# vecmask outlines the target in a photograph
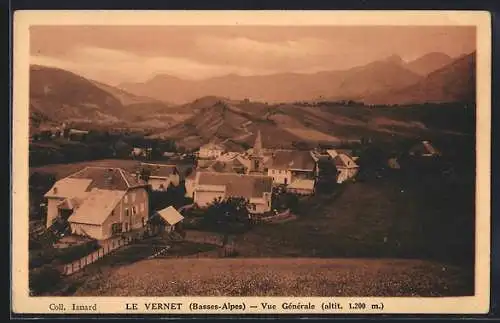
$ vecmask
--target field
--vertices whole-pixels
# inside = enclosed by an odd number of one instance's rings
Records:
[[[251,296],[430,296],[467,295],[472,291],[464,287],[463,281],[470,279],[457,268],[418,260],[372,259],[249,259],[168,259],[147,260],[121,267],[111,272],[95,276],[77,290],[74,296]]]

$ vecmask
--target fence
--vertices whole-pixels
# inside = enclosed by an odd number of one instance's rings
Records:
[[[64,265],[62,272],[65,275],[70,275],[74,273],[79,271],[88,265],[93,263],[102,258],[106,255],[115,250],[123,246],[128,244],[132,241],[132,237],[129,236],[122,239],[112,240],[107,243],[101,248],[91,253],[86,256],[72,262]]]

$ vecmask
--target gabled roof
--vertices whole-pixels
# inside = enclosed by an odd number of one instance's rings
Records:
[[[61,198],[66,198],[81,197],[85,196],[88,192],[88,188],[92,182],[92,179],[80,178],[70,178],[66,177],[56,182],[48,192],[44,195],[47,199],[48,197]]]
[[[67,198],[65,199],[57,205],[57,209],[73,210],[79,207],[81,204],[83,200],[83,199],[75,197],[71,198]]]
[[[245,168],[246,166],[242,164],[239,160],[235,158],[235,159],[229,161],[223,162],[225,161],[216,161],[206,169],[209,171],[212,171],[224,173],[233,173]]]
[[[83,179],[92,180],[86,190],[89,191],[95,188],[106,190],[114,190],[125,191],[131,188],[145,186],[146,183],[120,168],[110,168],[93,166],[89,166],[67,177],[66,179]],[[59,182],[55,184],[58,185]]]
[[[140,166],[149,169],[151,172],[150,176],[153,177],[162,177],[166,178],[176,174],[178,173],[178,170],[176,165],[164,164],[141,163]]]
[[[125,191],[109,190],[93,189],[81,204],[68,219],[69,222],[98,225],[103,224],[113,210],[126,193]]]
[[[315,167],[315,161],[310,152],[309,151],[287,150],[276,150],[271,158],[267,163],[268,168],[276,169],[299,170],[304,170],[313,171]]]
[[[237,152],[227,152],[218,157],[217,160],[218,161],[226,162],[231,161],[239,156],[239,153]]]
[[[334,162],[337,167],[348,168],[357,168],[359,167],[353,159],[347,155],[340,153],[334,159],[333,157]]]
[[[326,153],[333,158],[335,158],[337,155],[342,154],[346,155],[352,158],[353,158],[353,150],[347,149],[330,149],[326,150]]]
[[[202,172],[197,173],[196,185],[210,185],[225,186],[227,196],[236,197],[243,197],[248,199],[258,197],[263,197],[265,192],[270,193],[272,192],[272,177],[260,175],[248,175],[228,173]]]
[[[161,210],[157,211],[157,214],[170,225],[174,225],[183,220],[184,218],[172,205],[168,207]]]

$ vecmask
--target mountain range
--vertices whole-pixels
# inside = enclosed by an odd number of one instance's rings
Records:
[[[449,121],[449,113],[417,108],[369,108],[374,105],[403,105],[456,102],[461,105],[475,102],[475,53],[453,59],[443,54],[432,53],[410,62],[405,62],[397,55],[362,66],[343,71],[330,71],[311,74],[282,74],[249,77],[230,75],[202,81],[188,81],[169,76],[157,76],[143,85],[115,87],[82,77],[71,72],[56,68],[34,65],[30,66],[30,127],[38,128],[42,125],[57,125],[63,122],[85,122],[95,125],[129,127],[153,129],[153,138],[176,138],[181,145],[191,148],[212,140],[242,148],[251,144],[257,130],[261,131],[263,139],[268,141],[268,145],[287,146],[294,142],[334,142],[367,136],[417,136],[434,131],[461,131],[461,125],[467,122],[462,115],[457,116],[463,121]],[[362,107],[341,103],[347,100],[362,102],[369,106]],[[188,103],[179,104],[171,103],[191,99]],[[430,116],[435,114],[439,120],[437,124]],[[326,100],[339,103],[326,104]]]
[[[455,60],[443,53],[430,53],[407,63],[396,55],[364,65],[345,70],[335,71],[326,71],[310,74],[287,73],[255,76],[242,76],[233,74],[201,80],[187,80],[168,75],[158,75],[143,83],[122,83],[118,87],[137,95],[145,96],[177,103],[186,103],[204,96],[223,96],[238,100],[246,99],[271,103],[282,102],[305,101],[321,99],[338,100],[348,100],[353,99],[361,101],[374,95],[380,96],[384,93],[403,89],[415,84],[425,78],[428,74],[447,66]]]

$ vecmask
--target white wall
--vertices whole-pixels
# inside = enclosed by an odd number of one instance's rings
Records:
[[[191,198],[193,198],[193,196],[195,185],[195,179],[186,179],[185,182],[185,186],[186,192],[185,196]]]
[[[217,158],[221,156],[223,152],[222,150],[214,149],[200,148],[198,157],[199,156],[201,158]]]
[[[224,192],[214,192],[200,191],[196,191],[194,194],[194,201],[198,206],[202,207],[207,206],[207,205],[212,203],[214,199],[219,198],[219,197],[224,198],[225,196]]]
[[[339,173],[337,176],[337,183],[341,183],[353,178],[356,176],[358,172],[358,168],[342,168],[338,167],[338,169],[337,169]]]
[[[111,235],[109,231],[109,234],[103,230],[103,226],[79,223],[72,223],[74,222],[70,223],[71,232],[74,234],[79,235],[87,235],[95,239],[101,240],[109,238]]]
[[[273,183],[276,184],[285,184],[285,179],[287,180],[287,184],[290,184],[292,181],[292,175],[291,171],[287,170],[272,169],[268,169],[268,176],[272,177],[273,179]]]

